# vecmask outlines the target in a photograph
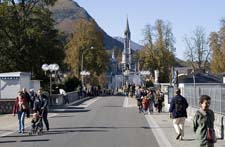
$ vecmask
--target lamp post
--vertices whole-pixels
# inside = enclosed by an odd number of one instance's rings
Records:
[[[83,49],[82,55],[81,64],[81,73],[80,73],[81,75],[82,77],[81,76],[82,80],[82,86],[84,86],[84,81],[83,76],[85,75],[82,74],[81,74],[83,71],[84,74],[85,71],[83,69],[83,63],[84,53],[85,53],[90,49],[85,49],[84,51]],[[95,48],[93,47],[92,45],[90,48],[91,50]]]
[[[49,92],[50,97],[52,94],[52,72],[57,72],[55,71],[59,70],[59,65],[57,64],[48,64],[50,65],[46,64],[43,64],[42,66],[42,70],[45,71],[45,75],[47,71],[50,71],[50,77],[49,75],[50,79]]]
[[[80,73],[82,77],[87,76],[91,75],[90,74],[90,72],[88,71],[81,71],[81,73]],[[82,81],[83,87],[85,85],[84,81]]]

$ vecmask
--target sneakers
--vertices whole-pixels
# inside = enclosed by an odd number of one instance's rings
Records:
[[[176,138],[177,141],[181,136],[181,134],[178,134],[178,136]]]
[[[180,138],[180,141],[184,140],[183,139],[182,135]]]

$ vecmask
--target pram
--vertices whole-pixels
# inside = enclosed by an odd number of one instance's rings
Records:
[[[31,123],[31,128],[29,134],[30,135],[41,135],[43,132],[43,122],[42,124],[43,111],[39,112],[38,110],[37,112],[33,113]]]

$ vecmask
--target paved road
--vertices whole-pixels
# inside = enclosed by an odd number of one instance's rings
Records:
[[[78,106],[69,106],[64,113],[63,111],[56,112],[58,114],[50,118],[49,117],[50,125],[50,131],[40,136],[30,136],[26,133],[22,135],[15,133],[0,138],[0,146],[3,147],[131,147],[146,146],[157,147],[159,146],[148,123],[144,115],[139,114],[136,108],[130,107],[124,107],[124,97],[114,96],[109,97],[99,97],[88,101]]]

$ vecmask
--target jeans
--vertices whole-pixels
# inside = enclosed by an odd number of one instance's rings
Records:
[[[19,111],[18,114],[18,119],[19,127],[18,131],[19,133],[23,133],[24,131],[24,122],[25,116],[25,112]]]

